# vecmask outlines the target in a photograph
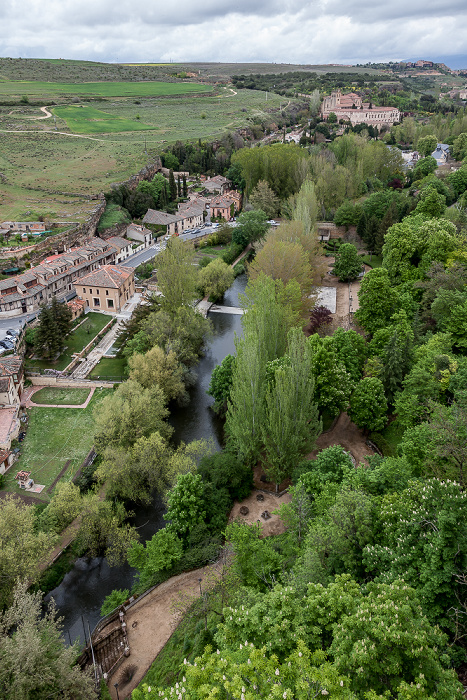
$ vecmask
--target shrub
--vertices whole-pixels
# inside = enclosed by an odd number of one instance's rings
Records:
[[[101,608],[101,616],[105,617],[122,604],[128,599],[129,595],[129,590],[127,589],[121,590],[115,589],[107,596],[105,598]]]
[[[217,489],[226,489],[232,498],[241,501],[249,495],[253,486],[253,474],[251,468],[245,464],[235,455],[227,451],[219,452],[207,457],[203,457],[199,464],[198,471],[202,476],[204,481],[210,483]]]

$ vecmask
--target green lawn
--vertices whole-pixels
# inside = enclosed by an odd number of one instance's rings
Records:
[[[104,379],[112,377],[116,379],[122,377],[126,378],[126,362],[125,358],[116,357],[114,358],[108,358],[104,357],[93,369],[88,378],[95,379],[99,378]]]
[[[96,133],[106,133],[131,131],[152,130],[154,126],[145,124],[135,120],[127,119],[98,110],[91,107],[75,106],[69,106],[65,107],[57,107],[53,109],[53,113],[57,116],[65,120],[68,127],[72,132],[81,134]]]
[[[31,400],[35,403],[41,404],[60,405],[74,404],[78,405],[85,402],[91,390],[87,388],[62,388],[46,387],[34,393],[34,394]]]
[[[370,260],[370,255],[362,255],[361,258],[363,262],[372,268],[377,268],[382,267],[382,256],[378,256],[374,254],[372,254]]]
[[[212,92],[212,86],[195,83],[165,82],[154,81],[116,82],[61,83],[34,81],[6,81],[0,83],[0,95],[11,96],[20,96],[25,95],[29,97],[65,95],[112,97],[152,97],[172,95],[183,95],[203,92],[204,93]]]
[[[81,325],[66,338],[66,349],[55,363],[48,360],[36,360],[28,359],[26,362],[26,368],[35,369],[46,369],[51,368],[59,370],[63,370],[71,362],[73,354],[81,351],[111,319],[110,316],[93,312],[89,312],[85,318],[85,322]]]
[[[35,482],[49,487],[69,460],[69,464],[62,478],[69,479],[75,474],[93,445],[94,427],[93,411],[105,395],[111,393],[111,389],[97,389],[87,408],[29,408],[29,426],[24,441],[21,445],[21,455],[19,460],[5,476],[5,484],[2,490],[13,491],[19,490],[13,478],[18,470],[31,471]],[[37,494],[37,498],[47,500],[48,496],[45,488],[42,494]]]

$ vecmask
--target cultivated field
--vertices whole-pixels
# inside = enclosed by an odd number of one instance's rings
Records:
[[[0,96],[6,96],[16,98],[26,96],[30,99],[46,98],[57,99],[70,96],[89,98],[90,96],[106,98],[113,97],[154,97],[170,95],[180,95],[204,92],[212,92],[212,87],[196,83],[144,82],[109,82],[61,83],[34,81],[0,81]]]
[[[127,119],[90,107],[80,106],[73,106],[57,107],[53,108],[53,114],[58,117],[64,120],[71,132],[79,134],[102,133],[119,133],[127,131],[131,131],[152,130],[154,126],[142,124],[140,121]]]

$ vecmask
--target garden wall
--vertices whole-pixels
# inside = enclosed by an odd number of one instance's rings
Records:
[[[27,379],[35,386],[50,386],[58,388],[90,388],[95,387],[112,388],[115,384],[112,382],[88,380],[84,379],[78,380],[73,380],[69,378],[52,377],[41,375],[36,375],[27,373]]]

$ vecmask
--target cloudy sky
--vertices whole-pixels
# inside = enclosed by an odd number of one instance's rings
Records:
[[[467,36],[467,4],[466,0],[345,0],[240,0],[232,3],[215,0],[87,0],[1,0],[0,5],[0,56],[66,58],[112,61],[191,61],[317,63],[361,63],[366,61],[443,58],[452,67],[467,67],[465,40]]]

